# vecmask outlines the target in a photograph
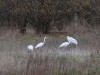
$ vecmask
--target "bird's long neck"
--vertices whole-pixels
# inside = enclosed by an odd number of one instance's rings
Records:
[[[70,45],[70,42],[67,38],[67,41]]]
[[[67,42],[70,44],[70,41]]]
[[[45,37],[43,43],[45,43],[45,39],[46,39]]]
[[[67,37],[67,40],[70,45],[69,37]]]

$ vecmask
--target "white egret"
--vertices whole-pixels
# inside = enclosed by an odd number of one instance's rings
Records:
[[[45,43],[45,39],[48,37],[44,37],[44,41],[42,42],[41,42],[35,46],[35,48],[39,48],[43,46]]]
[[[29,51],[33,51],[34,47],[33,45],[30,45],[27,47]]]
[[[74,44],[77,45],[78,44],[77,40],[69,36],[67,36],[67,39],[70,44]]]
[[[66,47],[71,43],[67,42],[62,43],[59,47],[61,48],[62,47]]]

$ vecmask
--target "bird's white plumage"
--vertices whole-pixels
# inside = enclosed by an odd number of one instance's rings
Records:
[[[42,42],[38,44],[37,45],[35,48],[41,47],[45,44]]]
[[[69,36],[67,36],[67,39],[69,43],[76,44],[77,45],[78,44],[77,40]]]
[[[69,42],[65,42],[63,43],[58,47],[67,47],[69,44]]]
[[[35,48],[39,48],[43,46],[45,43],[45,39],[48,37],[44,37],[44,41],[36,45]]]
[[[29,51],[33,51],[34,47],[33,45],[30,45],[27,47]]]

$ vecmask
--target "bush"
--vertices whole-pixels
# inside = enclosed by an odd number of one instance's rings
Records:
[[[0,24],[3,25],[14,27],[18,26],[21,32],[21,33],[25,33],[26,29],[26,25],[27,27],[28,23],[30,23],[36,31],[38,33],[48,33],[52,25],[53,26],[56,24],[52,24],[51,26],[51,22],[54,21],[54,23],[57,21],[61,21],[65,18],[68,22],[72,22],[74,17],[74,14],[77,14],[80,20],[81,18],[85,19],[89,24],[97,23],[98,24],[100,23],[99,19],[100,21],[100,9],[99,11],[100,6],[100,2],[99,0],[93,1],[95,0],[73,0],[75,1],[71,0],[9,0],[11,1],[7,0],[2,0],[4,1],[0,1]],[[61,27],[63,26],[58,26],[58,28]]]

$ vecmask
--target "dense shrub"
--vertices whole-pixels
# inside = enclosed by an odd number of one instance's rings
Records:
[[[63,21],[61,20],[66,19],[66,21],[71,22],[72,22],[75,14],[79,17],[80,20],[81,18],[85,20],[90,24],[93,23],[91,24],[95,23],[99,24],[100,22],[100,1],[98,0],[1,0],[0,3],[0,25],[2,25],[3,27],[3,25],[15,27],[18,26],[21,32],[21,33],[25,33],[26,29],[26,27],[28,24],[28,23],[35,29],[37,33],[48,33],[51,27],[55,25],[54,23],[57,21]],[[51,24],[52,21],[54,21],[55,22]],[[58,28],[60,27],[62,26],[58,26]]]

